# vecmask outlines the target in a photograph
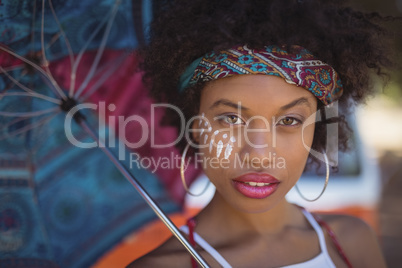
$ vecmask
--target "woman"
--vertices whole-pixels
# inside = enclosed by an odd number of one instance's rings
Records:
[[[146,77],[152,80],[152,90],[155,96],[180,108],[188,121],[187,134],[180,145],[185,155],[202,164],[202,169],[217,189],[211,203],[182,229],[196,243],[200,253],[212,267],[386,267],[374,234],[366,224],[354,217],[331,215],[314,215],[286,201],[285,195],[296,183],[305,168],[322,163],[328,166],[327,152],[334,144],[327,144],[327,124],[337,122],[339,127],[336,141],[339,149],[347,149],[348,128],[342,116],[326,120],[315,120],[319,115],[325,117],[324,110],[338,106],[344,114],[352,104],[361,102],[372,90],[369,75],[372,70],[379,74],[391,64],[387,51],[384,30],[376,23],[382,19],[379,15],[361,13],[339,6],[337,1],[308,0],[234,1],[177,0],[162,8],[153,25],[150,44],[145,50],[144,66]],[[132,267],[187,267],[195,264],[184,248],[174,237],[157,249],[132,263]],[[182,130],[177,112],[168,116],[170,123]]]

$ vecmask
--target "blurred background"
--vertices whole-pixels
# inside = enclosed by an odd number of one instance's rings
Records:
[[[372,157],[377,160],[380,170],[380,174],[382,187],[381,196],[378,205],[378,210],[379,236],[383,251],[389,267],[402,267],[402,234],[402,71],[400,68],[399,71],[395,72],[392,80],[385,89],[379,88],[378,95],[373,98],[357,113],[358,125],[362,138],[367,145],[374,149]],[[351,2],[357,7],[370,11],[378,11],[385,15],[402,16],[402,0],[388,1],[374,1],[370,0],[358,1],[355,0]],[[395,31],[395,46],[399,51],[398,62],[402,64],[402,37],[401,22],[390,28]]]

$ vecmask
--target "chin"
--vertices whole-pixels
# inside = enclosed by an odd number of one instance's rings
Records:
[[[237,199],[236,204],[232,203],[231,202],[232,207],[240,212],[244,213],[253,214],[263,213],[267,212],[273,208],[279,203],[283,200],[282,199],[270,198],[256,199],[246,198],[249,199],[244,202],[239,203]]]

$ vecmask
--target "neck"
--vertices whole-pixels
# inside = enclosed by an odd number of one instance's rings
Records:
[[[206,230],[212,226],[219,229],[222,234],[247,233],[252,233],[264,235],[267,234],[273,234],[281,232],[285,227],[294,222],[293,216],[294,218],[296,208],[284,199],[282,200],[272,208],[265,212],[259,213],[248,213],[237,210],[228,204],[219,193],[215,193],[215,194],[209,205],[197,216],[197,220],[199,227],[199,232]]]

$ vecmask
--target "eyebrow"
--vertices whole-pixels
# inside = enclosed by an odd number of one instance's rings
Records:
[[[239,103],[235,103],[227,99],[219,99],[210,106],[210,109],[216,108],[217,107],[221,105],[222,105],[234,108],[235,109],[240,109],[244,111],[249,110],[249,108],[243,106]]]
[[[280,106],[280,110],[286,110],[298,105],[305,105],[311,108],[311,105],[307,98],[303,97],[301,97],[281,107]]]

